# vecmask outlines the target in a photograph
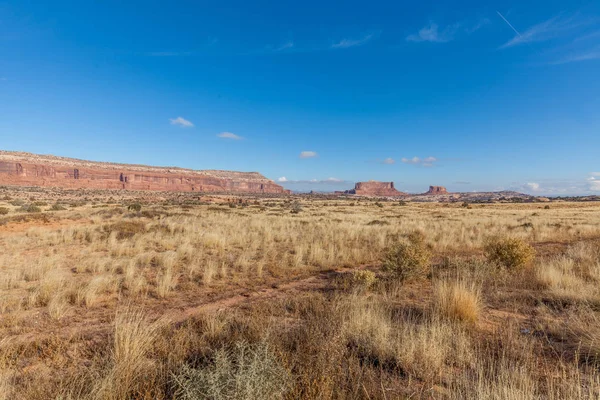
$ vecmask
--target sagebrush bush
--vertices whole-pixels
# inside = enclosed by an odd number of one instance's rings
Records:
[[[120,240],[133,237],[136,233],[142,233],[146,232],[146,224],[142,222],[138,221],[121,221],[108,225],[103,226],[103,231],[109,235],[113,232],[116,232],[116,238]]]
[[[374,272],[367,270],[357,270],[352,272],[351,279],[351,287],[358,289],[369,289],[374,285],[377,280],[376,274]]]
[[[128,206],[128,210],[131,211],[140,212],[142,208],[142,205],[138,203],[135,203]]]
[[[487,240],[484,246],[485,255],[488,261],[505,267],[509,269],[519,269],[524,267],[531,263],[535,256],[535,249],[530,245],[521,239],[508,237],[494,237]]]
[[[0,207],[0,215],[5,215],[9,213],[9,209],[6,207]]]
[[[24,205],[19,208],[19,211],[23,212],[32,213],[38,213],[42,211],[40,207],[36,205],[32,204],[28,204],[30,205]]]
[[[431,255],[431,251],[425,242],[425,238],[422,232],[416,231],[408,235],[408,242],[401,242],[395,245],[385,254],[383,262],[383,270],[389,273],[395,278],[403,282],[410,279],[418,279],[426,276],[429,270]]]
[[[213,400],[226,400],[281,399],[292,386],[292,381],[289,372],[283,367],[266,342],[262,342],[256,345],[251,345],[246,342],[237,342],[233,350],[229,351],[223,348],[215,352],[213,362],[201,367],[195,368],[185,365],[174,379],[177,390],[177,398],[185,400],[196,400],[200,399]]]

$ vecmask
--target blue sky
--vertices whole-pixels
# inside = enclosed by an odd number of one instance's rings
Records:
[[[428,185],[444,185],[453,191],[512,189],[537,194],[600,193],[600,1],[450,2],[342,1],[338,2],[310,1],[170,1],[0,1],[0,148],[96,160],[207,169],[258,171],[294,190],[343,190],[363,180],[395,181],[399,189],[414,192],[426,191]]]

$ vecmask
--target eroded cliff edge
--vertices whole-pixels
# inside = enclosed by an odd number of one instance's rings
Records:
[[[123,189],[165,191],[233,192],[242,193],[288,193],[286,189],[256,172],[244,172],[213,170],[193,170],[174,167],[156,167],[140,165],[98,162],[46,155],[38,155],[29,153],[0,151],[0,184],[7,185],[57,187],[68,188]]]

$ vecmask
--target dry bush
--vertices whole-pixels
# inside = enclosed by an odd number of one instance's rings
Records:
[[[437,283],[434,289],[434,309],[437,314],[444,318],[471,323],[475,323],[479,318],[482,310],[481,289],[473,282],[468,282],[464,279],[451,280],[453,281],[444,280]]]
[[[424,235],[419,232],[414,232],[409,235],[408,242],[402,242],[395,245],[385,254],[382,267],[395,278],[402,282],[411,279],[416,279],[425,277],[428,273],[430,266],[431,251],[425,242]]]
[[[377,277],[375,273],[369,270],[363,269],[365,270],[355,270],[349,275],[348,282],[349,287],[359,291],[369,290],[377,281]]]
[[[0,215],[5,215],[9,213],[9,209],[6,207],[0,207]]]
[[[116,235],[116,239],[120,240],[132,237],[137,234],[146,232],[146,223],[139,221],[120,221],[109,225],[105,225],[103,228],[104,231],[109,237],[114,231]]]
[[[34,204],[27,204],[29,205],[25,205],[21,206],[18,210],[21,212],[32,213],[39,213],[42,211],[40,207]]]
[[[531,263],[535,256],[535,249],[530,245],[521,239],[508,237],[495,237],[488,239],[484,246],[485,255],[488,261],[505,267],[512,270],[523,268]]]
[[[189,400],[203,399],[210,400],[225,400],[229,399],[242,400],[267,399],[282,399],[293,383],[290,373],[284,368],[267,343],[263,341],[255,345],[251,345],[245,342],[237,342],[231,350],[223,348],[216,351],[210,364],[197,367],[184,365],[179,374],[175,376],[178,398]]]

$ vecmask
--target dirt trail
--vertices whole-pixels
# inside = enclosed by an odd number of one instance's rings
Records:
[[[166,308],[159,304],[144,308],[151,320],[163,319],[168,324],[177,325],[197,316],[207,313],[217,312],[221,310],[234,308],[260,301],[272,299],[281,299],[294,294],[326,290],[331,287],[332,279],[336,276],[353,270],[367,268],[368,266],[353,268],[342,268],[334,270],[319,272],[313,275],[269,286],[265,285],[257,288],[245,288],[233,290],[222,297],[213,300],[209,299],[198,304],[187,307],[174,307]],[[109,335],[113,328],[112,317],[115,313],[114,309],[108,310],[96,309],[89,313],[94,315],[93,319],[87,318],[60,324],[49,329],[47,325],[22,334],[5,337],[0,340],[0,349],[17,346],[25,347],[56,339],[77,340],[100,342]],[[40,317],[39,311],[31,316],[36,319]]]
[[[275,286],[252,289],[215,301],[209,302],[193,307],[177,311],[173,310],[163,314],[170,321],[176,323],[180,323],[203,313],[215,312],[244,305],[263,300],[272,300],[281,299],[297,293],[325,290],[331,286],[332,279],[337,275],[357,269],[367,268],[365,267],[357,268],[343,268],[331,271],[322,272],[316,275],[288,282]]]

